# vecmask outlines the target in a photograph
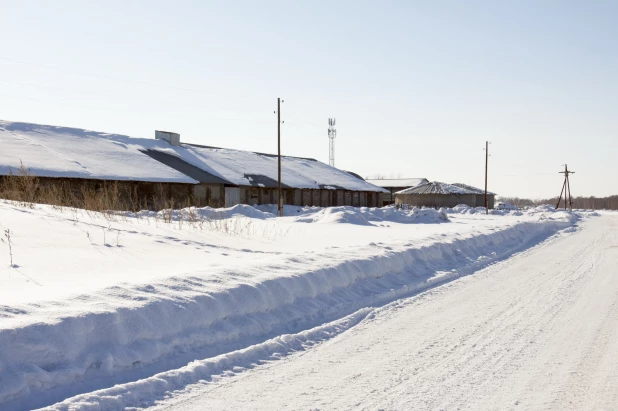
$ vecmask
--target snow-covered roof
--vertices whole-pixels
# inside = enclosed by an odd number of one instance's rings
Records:
[[[472,186],[461,183],[454,183],[453,185],[458,187],[463,188],[467,190],[472,191],[478,194],[483,194],[485,193],[484,189],[477,188]],[[495,195],[495,193],[488,191],[487,194],[490,195]]]
[[[31,174],[43,177],[65,177],[91,179],[194,183],[202,182],[269,187],[277,187],[277,156],[246,151],[183,144],[173,147],[165,141],[89,131],[81,129],[23,123],[0,121],[0,175],[17,174],[22,163]],[[359,179],[348,173],[312,159],[282,156],[282,183],[284,187],[339,189],[358,191],[386,192],[386,190]]]
[[[185,144],[178,146],[157,147],[149,151],[149,155],[153,155],[152,151],[181,159],[185,162],[200,169],[212,177],[226,181],[230,184],[244,186],[277,187],[277,155],[230,149]],[[283,187],[318,189],[339,189],[359,191],[387,192],[382,188],[371,184],[348,173],[313,159],[287,156],[282,156],[281,162],[282,176],[282,183]]]
[[[81,129],[5,121],[0,121],[0,175],[18,174],[21,164],[32,174],[41,177],[65,177],[90,179],[190,183],[197,183],[197,181],[181,173],[142,153],[145,144],[152,146],[167,144],[158,140],[134,139],[127,136],[95,132]]]
[[[405,187],[409,188],[417,186],[428,182],[427,178],[401,178],[399,179],[367,179],[366,181],[377,186],[385,188],[389,188],[394,187],[394,188]]]
[[[466,194],[477,194],[479,193],[451,184],[444,183],[438,182],[430,182],[413,187],[396,192],[395,194],[415,194],[426,195],[431,194],[444,195],[455,194],[459,195]]]

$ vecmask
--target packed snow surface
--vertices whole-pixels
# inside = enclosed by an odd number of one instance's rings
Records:
[[[371,410],[615,410],[618,402],[618,214],[613,213],[588,221],[573,233],[558,236],[507,260],[466,277],[410,298],[404,298],[370,311],[360,311],[344,324],[334,322],[329,325],[336,337],[326,339],[321,332],[326,325],[301,334],[286,336],[289,343],[276,340],[266,341],[259,349],[272,352],[268,365],[254,367],[241,353],[227,358],[226,372],[214,371],[214,376],[184,387],[151,408],[171,411],[217,410],[346,409]],[[95,403],[129,388],[121,386],[72,401],[72,405]],[[195,362],[181,371],[208,374],[213,371],[211,362]],[[150,385],[143,381],[132,385],[133,393]],[[173,384],[172,375],[160,375],[160,383]],[[355,326],[344,329],[352,321]]]
[[[194,209],[101,215],[78,210],[37,205],[31,208],[7,202],[0,204],[0,228],[8,234],[0,245],[0,256],[5,257],[0,276],[0,409],[20,410],[55,404],[52,409],[121,409],[153,405],[173,391],[195,382],[242,368],[250,368],[274,357],[317,344],[356,326],[375,307],[475,272],[564,230],[571,230],[584,213],[558,212],[542,208],[516,213],[485,214],[426,209],[407,210],[340,207],[333,208],[285,207],[285,217],[274,217],[274,206]],[[13,262],[9,266],[9,243]]]

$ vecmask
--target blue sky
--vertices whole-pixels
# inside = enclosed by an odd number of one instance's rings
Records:
[[[576,172],[571,182],[574,195],[618,195],[616,154],[618,145],[618,1],[309,1],[104,1],[0,1],[2,12],[0,64],[0,119],[76,127],[153,138],[155,128],[180,132],[182,141],[258,151],[276,152],[276,97],[283,98],[283,153],[328,161],[327,117],[337,118],[336,166],[367,176],[427,177],[431,180],[484,185],[484,141],[490,140],[490,189],[505,196],[544,197],[558,195],[562,182],[558,172],[566,161]]]

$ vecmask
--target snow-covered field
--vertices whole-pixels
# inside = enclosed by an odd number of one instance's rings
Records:
[[[308,333],[287,338],[295,343],[271,348],[278,353],[265,365],[243,370],[243,359],[240,355],[229,362],[227,368],[239,367],[233,374],[219,373],[211,379],[188,385],[151,408],[171,411],[226,410],[349,410],[508,410],[513,411],[616,410],[618,402],[618,229],[618,214],[612,213],[585,222],[571,235],[558,236],[511,258],[453,282],[363,313],[363,319],[349,318],[355,327],[344,328],[347,324],[332,324],[336,337],[325,338],[317,328]],[[306,337],[323,343],[303,350]],[[98,398],[122,391],[113,389],[99,393]]]
[[[357,209],[345,206],[330,209],[287,207],[283,218],[274,218],[272,207],[237,206],[230,209],[192,209],[180,211],[107,216],[40,205],[31,208],[9,203],[0,203],[0,221],[3,236],[0,251],[0,408],[8,411],[50,406],[54,409],[118,409],[154,406],[174,392],[201,381],[211,381],[329,340],[365,320],[371,309],[476,272],[554,236],[573,233],[580,221],[595,213],[554,211],[548,206],[520,212],[501,212],[489,215],[464,207],[442,212],[433,210]]]

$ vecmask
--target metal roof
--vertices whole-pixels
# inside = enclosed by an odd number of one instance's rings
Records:
[[[485,190],[461,183],[454,183],[453,185],[458,187],[463,188],[467,190],[472,191],[478,194],[484,194],[485,192]],[[495,193],[488,191],[487,190],[487,194],[490,195],[496,195]]]
[[[363,178],[358,174],[354,172],[347,170],[343,170],[346,172],[349,174],[350,174],[360,180],[365,181],[367,181]]]
[[[365,181],[377,186],[385,188],[409,188],[430,182],[425,178],[401,178],[399,179],[366,179]]]
[[[240,186],[277,187],[277,155],[186,144],[173,146],[162,140],[140,138],[62,127],[0,121],[0,176],[17,172],[22,162],[32,175],[47,177],[65,177],[95,179],[186,183],[195,184],[199,182]],[[295,188],[343,190],[377,192],[387,192],[383,188],[373,185],[346,172],[310,158],[281,156],[282,187]]]
[[[429,195],[474,195],[478,194],[477,192],[456,186],[456,185],[439,182],[430,182],[413,187],[396,192],[395,194],[406,194]]]
[[[162,151],[148,149],[139,151],[162,163],[184,174],[201,183],[208,183],[234,185],[234,184],[199,168],[185,161],[178,157]]]
[[[177,162],[183,162],[201,170],[205,173],[203,177],[193,174],[199,181],[210,182],[213,177],[225,181],[225,184],[271,188],[277,187],[277,164],[278,160],[276,155],[232,149],[228,149],[181,143],[180,146],[158,146],[152,149],[166,154],[164,158],[175,157]],[[287,156],[281,156],[281,177],[282,187],[302,189],[321,189],[378,192],[387,192],[383,188],[376,186],[356,177],[349,173],[313,159],[307,158]],[[181,168],[169,162],[165,163],[184,173],[186,168]]]

